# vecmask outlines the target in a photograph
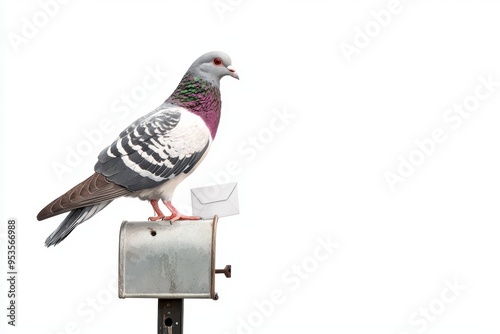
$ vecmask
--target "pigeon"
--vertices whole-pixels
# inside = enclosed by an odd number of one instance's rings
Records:
[[[225,52],[213,51],[200,56],[189,68],[172,94],[163,104],[135,121],[119,134],[118,138],[99,154],[92,175],[50,203],[40,211],[36,218],[40,221],[63,213],[70,212],[58,227],[45,241],[45,246],[55,246],[63,240],[80,224],[97,214],[115,199],[124,196],[134,197],[149,201],[156,214],[148,219],[152,221],[167,220],[173,222],[180,220],[196,220],[202,217],[182,215],[172,204],[173,193],[177,185],[194,171],[206,156],[218,129],[221,111],[220,79],[227,75],[239,79],[238,74],[231,65],[231,59]],[[167,216],[161,210],[159,206],[161,200],[172,214]]]

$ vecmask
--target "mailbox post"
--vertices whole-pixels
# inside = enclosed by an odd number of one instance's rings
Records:
[[[184,298],[204,298],[217,300],[218,296],[215,290],[215,273],[224,273],[226,277],[231,277],[231,269],[230,264],[223,269],[215,269],[215,262],[216,232],[218,217],[214,216],[213,220],[183,221],[177,221],[172,224],[168,221],[152,222],[123,222],[120,229],[119,260],[119,298],[158,298],[158,333],[182,333],[183,327],[183,310]]]

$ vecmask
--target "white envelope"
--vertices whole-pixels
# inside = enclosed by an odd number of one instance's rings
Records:
[[[209,219],[216,215],[221,217],[239,214],[239,207],[237,189],[237,183],[229,183],[225,184],[217,185],[207,187],[203,187],[191,189],[192,211],[194,215],[199,216],[205,219]]]

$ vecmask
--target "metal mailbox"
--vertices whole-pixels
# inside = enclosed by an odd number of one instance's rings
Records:
[[[218,299],[215,289],[215,273],[223,273],[230,278],[230,265],[222,270],[215,270],[215,256],[216,232],[218,217],[214,216],[213,220],[177,221],[172,224],[168,221],[152,222],[123,222],[120,229],[119,254],[119,298],[153,298],[164,299],[207,298]]]

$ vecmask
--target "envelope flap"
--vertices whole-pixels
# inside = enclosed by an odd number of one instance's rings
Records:
[[[238,183],[228,183],[206,187],[194,188],[190,190],[196,198],[201,202],[199,203],[206,204],[216,202],[224,201],[228,200],[235,189]]]

